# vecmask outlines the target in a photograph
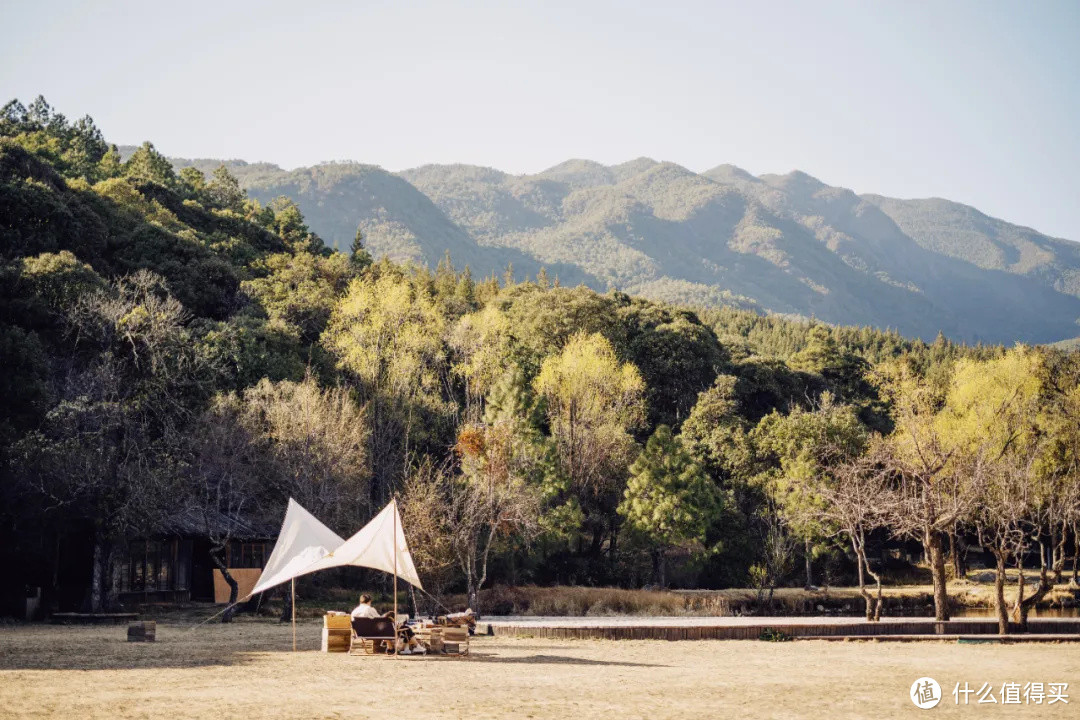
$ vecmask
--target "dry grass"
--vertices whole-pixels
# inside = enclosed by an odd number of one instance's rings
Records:
[[[814,604],[826,601],[851,601],[861,609],[862,598],[857,587],[835,587],[809,591],[799,588],[778,588],[775,592],[775,601],[780,608],[795,612],[812,611]],[[951,602],[954,608],[993,608],[993,580],[992,573],[987,576],[948,582],[948,590]],[[882,592],[886,602],[886,609],[908,608],[913,609],[922,606],[931,606],[933,601],[933,586],[927,585],[884,586]],[[1076,607],[1080,592],[1077,588],[1066,583],[1057,585],[1043,600],[1041,607]],[[691,595],[714,593],[726,599],[732,608],[749,607],[754,601],[757,591],[749,589],[729,589],[717,591],[689,591]],[[1008,584],[1005,589],[1006,602],[1012,603],[1016,595],[1016,584]],[[1038,578],[1033,575],[1026,591],[1030,595]]]
[[[634,590],[615,588],[572,586],[554,586],[550,587],[528,586],[509,587],[498,586],[482,591],[481,599],[484,615],[577,616],[608,616],[625,615],[648,616],[682,616],[689,615],[718,616],[729,615],[730,611],[726,598],[714,593],[692,595],[666,591]],[[450,607],[463,606],[464,596],[453,596],[448,603]]]
[[[552,641],[482,638],[473,643],[475,657],[465,660],[366,658],[316,652],[320,625],[304,621],[299,632],[303,652],[291,653],[289,627],[261,621],[246,621],[227,626],[209,625],[190,632],[176,625],[159,625],[157,644],[127,644],[123,627],[8,626],[0,629],[0,713],[3,717],[126,718],[257,718],[436,717],[600,718],[633,717],[668,718],[740,717],[847,718],[920,716],[906,695],[911,683],[923,674],[937,678],[947,695],[935,712],[946,717],[995,712],[1012,717],[1075,717],[1080,698],[1080,645],[984,645],[793,642],[789,643],[736,642]],[[998,708],[955,707],[950,692],[956,681],[970,684],[1036,681],[1074,681],[1071,705]]]
[[[508,587],[498,586],[481,591],[484,615],[573,616],[601,616],[624,615],[649,616],[721,616],[735,614],[752,614],[758,610],[756,604],[757,590],[744,588],[694,591],[660,591],[564,586],[543,587],[533,586]],[[773,605],[767,614],[817,614],[819,605],[830,611],[857,615],[862,611],[863,601],[857,587],[835,587],[809,591],[799,588],[779,588],[774,592]],[[886,614],[923,615],[933,604],[932,585],[903,585],[883,587]],[[992,574],[982,577],[949,582],[949,593],[954,608],[993,608]],[[1064,583],[1059,585],[1043,600],[1042,607],[1076,607],[1080,596],[1080,590]],[[446,600],[450,608],[465,609],[465,596],[452,596]],[[1015,596],[1015,584],[1006,587],[1006,598],[1010,603]]]

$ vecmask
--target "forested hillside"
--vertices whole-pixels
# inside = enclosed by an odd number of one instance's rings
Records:
[[[351,163],[330,164],[286,172],[272,165],[229,162],[229,168],[254,197],[265,203],[282,194],[295,200],[315,230],[337,249],[347,249],[359,225],[374,256],[424,261],[433,267],[446,251],[484,277],[513,263],[519,277],[533,276],[541,265],[565,284],[585,283],[597,290],[615,288],[656,299],[707,306],[735,305],[839,323],[888,327],[929,340],[942,331],[952,339],[970,342],[1053,342],[1076,335],[1080,308],[1080,245],[985,216],[972,208],[944,200],[898,200],[831,187],[803,173],[755,176],[726,164],[699,175],[677,165],[642,158],[611,167],[576,159],[535,175],[518,176],[468,165],[426,166],[393,175],[378,168]],[[211,170],[219,161],[180,161]]]
[[[466,589],[475,604],[479,587],[495,582],[758,587],[763,592],[802,574],[880,575],[886,542],[922,542],[937,581],[944,578],[944,539],[997,538],[1001,561],[1022,565],[1032,544],[1047,543],[1044,573],[1063,568],[1066,538],[1075,538],[1080,364],[1074,354],[1043,348],[960,345],[940,336],[930,343],[879,330],[796,321],[726,306],[697,311],[624,293],[556,284],[549,269],[529,279],[478,279],[470,269],[376,261],[354,236],[347,254],[327,247],[294,202],[282,196],[263,203],[246,195],[229,166],[175,168],[148,142],[123,161],[88,117],[72,123],[40,99],[27,107],[13,101],[0,111],[0,350],[5,371],[0,389],[0,555],[22,584],[49,587],[62,537],[85,537],[95,550],[91,608],[110,603],[113,553],[132,538],[168,531],[183,516],[219,549],[239,527],[275,526],[291,495],[343,536],[354,531],[392,496],[399,497],[423,582],[432,592]],[[487,180],[477,171],[429,169],[408,176],[436,198],[490,192],[491,218],[441,237],[466,244],[485,229],[545,227],[546,214],[573,209],[604,227],[613,201],[625,208],[625,223],[664,223],[681,238],[706,215],[739,223],[750,210],[738,192],[677,168],[640,161],[613,169],[573,163],[540,178]],[[424,245],[434,205],[403,180],[369,168],[347,166],[341,172],[369,189],[391,187],[416,199],[393,215]],[[747,244],[765,236],[747,228]]]

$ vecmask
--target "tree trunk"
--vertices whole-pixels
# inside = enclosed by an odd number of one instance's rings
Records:
[[[1007,605],[1005,600],[1004,589],[1006,581],[1006,570],[1005,553],[1001,550],[992,550],[996,562],[995,573],[995,607],[999,629],[999,634],[1008,634],[1009,630]]]
[[[1074,551],[1072,567],[1072,582],[1073,586],[1080,586],[1080,560],[1080,524],[1073,524],[1072,528],[1074,544]]]
[[[1019,573],[1018,584],[1017,601],[1013,611],[1017,616],[1020,632],[1028,632],[1028,617],[1031,609],[1035,607],[1053,588],[1043,546],[1040,542],[1040,580],[1035,592],[1030,597],[1024,598],[1025,580],[1023,574],[1023,565],[1022,554],[1018,557],[1017,566]]]
[[[866,548],[866,539],[864,530],[860,527],[852,536],[852,541],[857,557],[860,592],[864,597],[866,604],[866,620],[875,622],[880,620],[882,605],[882,588],[881,575],[873,572],[869,564]],[[870,575],[876,583],[876,599],[865,589],[865,577],[864,572]]]
[[[227,607],[221,618],[221,623],[230,623],[237,612],[238,591],[239,587],[238,583],[230,573],[226,563],[225,564],[217,554],[224,549],[218,549],[218,551],[211,552],[211,557],[217,568],[222,572],[223,578],[229,586],[230,590],[229,598]]]
[[[949,551],[953,569],[953,573],[954,579],[961,579],[964,575],[962,564],[960,556],[960,551],[955,524],[949,532]]]
[[[105,550],[99,534],[95,534],[92,563],[92,573],[90,593],[90,612],[96,613],[102,611],[104,592],[104,579],[106,575],[104,570],[105,558]]]
[[[804,537],[805,576],[805,585],[804,589],[808,591],[813,589],[812,565],[811,544],[811,540],[809,536]]]
[[[874,614],[873,599],[866,587],[865,578],[865,569],[867,566],[865,552],[862,539],[853,534],[852,539],[852,544],[857,557],[857,572],[859,591],[865,602],[865,617],[867,621],[873,620]]]
[[[945,563],[940,534],[927,527],[924,531],[923,545],[932,574],[935,610],[935,619],[939,621],[946,621],[950,619],[950,615],[945,570]]]
[[[1061,583],[1065,562],[1067,531],[1066,524],[1062,523],[1060,535],[1052,535],[1055,541],[1053,545],[1053,583]]]
[[[475,615],[480,615],[480,608],[479,589],[474,578],[469,576],[467,583],[467,588],[468,608],[472,609]]]
[[[653,549],[654,581],[661,591],[666,587],[665,567],[666,566],[664,549]]]
[[[589,552],[591,557],[596,558],[600,556],[604,537],[604,529],[598,522],[593,529]]]
[[[866,569],[876,583],[876,600],[873,620],[876,622],[880,621],[883,601],[883,595],[881,574],[873,572],[869,565],[868,561],[866,564]]]
[[[279,622],[290,622],[292,615],[292,594],[289,589],[288,585],[284,585],[284,599],[282,612],[279,618]]]

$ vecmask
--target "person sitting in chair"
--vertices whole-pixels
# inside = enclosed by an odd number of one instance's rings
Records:
[[[367,594],[361,594],[359,600],[359,604],[351,611],[351,617],[356,618],[379,618],[380,615],[371,604],[372,600],[371,596]]]
[[[401,654],[405,655],[412,654],[425,654],[427,649],[416,637],[414,630],[406,624],[408,616],[405,616],[403,622],[399,624],[396,613],[392,610],[385,612],[382,617],[393,621],[397,630],[398,639],[397,644],[397,651]]]

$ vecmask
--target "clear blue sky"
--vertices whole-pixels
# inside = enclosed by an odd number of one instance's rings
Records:
[[[676,2],[314,2],[65,2],[0,0],[0,98],[30,100],[39,93],[72,118],[89,112],[115,143],[153,141],[167,155],[261,159],[288,167],[350,158],[396,170],[427,163],[466,162],[531,173],[576,156],[612,164],[644,155],[701,170],[728,161],[757,174],[801,169],[832,184],[901,197],[941,196],[971,204],[992,215],[1080,241],[1080,2]]]

